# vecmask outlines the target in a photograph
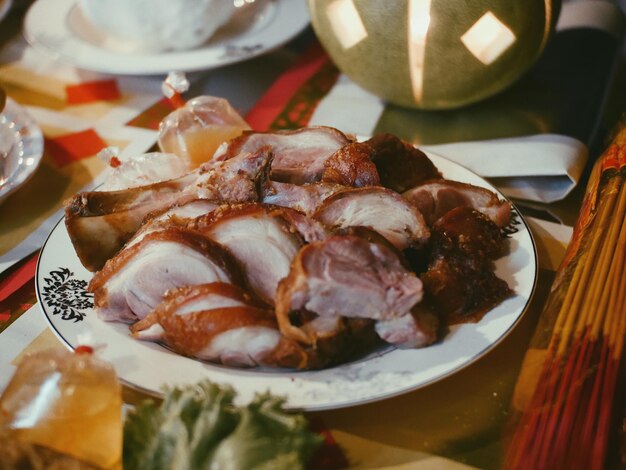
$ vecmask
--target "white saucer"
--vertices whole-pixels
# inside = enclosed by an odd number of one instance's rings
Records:
[[[7,97],[6,106],[0,116],[0,203],[25,183],[34,173],[40,164],[43,153],[43,134],[34,120],[25,109]]]
[[[115,41],[99,31],[83,16],[77,4],[79,0],[38,0],[30,8],[24,21],[24,35],[32,46],[58,59],[82,68],[107,73],[140,75],[149,74],[163,74],[174,70],[186,72],[211,69],[250,59],[281,46],[304,29],[309,24],[309,14],[304,0],[256,0],[235,13],[229,22],[225,25],[204,45],[194,49],[183,51],[143,54],[123,53],[110,47]]]

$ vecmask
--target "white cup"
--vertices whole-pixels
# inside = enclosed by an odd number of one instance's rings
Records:
[[[222,26],[228,22],[236,8],[232,0],[80,0],[79,4],[84,17],[111,39],[108,43],[127,52],[140,52],[147,53],[154,52],[187,50],[203,44]]]

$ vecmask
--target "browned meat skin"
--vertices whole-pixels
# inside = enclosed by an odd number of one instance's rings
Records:
[[[357,318],[342,318],[335,319],[336,328],[324,330],[309,323],[303,324],[302,328],[309,333],[314,334],[316,339],[314,344],[309,345],[290,340],[306,352],[306,363],[298,368],[305,369],[319,369],[342,363],[359,358],[373,349],[384,344],[376,333],[373,320]]]
[[[338,150],[324,162],[324,171],[322,177],[322,182],[334,183],[351,187],[380,186],[380,180],[376,166],[371,159],[373,153],[373,149],[369,144],[363,143],[350,143]]]
[[[421,300],[422,294],[421,282],[414,274],[403,267],[395,253],[385,247],[356,236],[333,236],[322,242],[310,244],[301,249],[293,261],[288,276],[280,282],[276,297],[276,315],[280,329],[284,336],[304,344],[315,345],[319,339],[333,337],[344,329],[344,318],[352,318],[379,321],[393,320],[410,314],[411,308]]]
[[[216,357],[205,357],[210,355],[202,352],[214,338],[227,331],[248,327],[262,327],[276,331],[275,322],[270,311],[245,306],[241,307],[227,307],[208,310],[196,311],[183,316],[179,315],[158,313],[159,321],[165,330],[164,338],[166,343],[176,351],[185,355],[203,359],[214,360],[220,357],[216,351]],[[244,365],[240,363],[234,365]]]
[[[267,310],[244,291],[230,284],[217,282],[174,289],[166,294],[163,301],[149,316],[132,326],[131,330],[136,338],[161,341],[178,353],[195,358],[240,367],[249,367],[261,365],[276,367],[307,368],[320,361],[296,343],[281,336],[278,330],[274,314],[271,310]],[[155,329],[155,323],[160,333],[158,337],[145,337],[146,330]]]
[[[473,257],[486,262],[497,259],[505,254],[507,250],[507,239],[497,225],[482,213],[466,206],[460,206],[449,211],[435,222],[431,231],[431,248],[434,255],[451,253],[455,249],[470,257]]]
[[[403,192],[415,186],[421,182],[430,179],[441,178],[440,172],[425,153],[406,142],[391,134],[378,134],[364,143],[373,148],[372,159],[378,171],[380,177],[381,185],[398,192]]]
[[[271,156],[267,148],[263,148],[255,153],[241,154],[226,162],[210,162],[193,172],[178,179],[125,190],[106,192],[87,192],[77,194],[66,203],[66,226],[71,240],[82,264],[91,271],[101,269],[107,259],[111,258],[133,235],[139,228],[149,213],[162,210],[176,204],[183,204],[198,198],[221,202],[237,202],[254,201],[258,199],[256,183],[265,165],[269,163]]]
[[[131,322],[144,317],[160,302],[165,292],[171,288],[214,281],[233,282],[239,285],[245,285],[237,263],[223,247],[196,232],[178,227],[171,227],[166,229],[149,233],[139,242],[125,249],[106,263],[105,267],[92,278],[88,288],[94,295],[94,302],[99,316],[105,320]]]
[[[427,299],[432,303],[449,324],[471,321],[478,321],[488,311],[513,293],[506,282],[498,278],[493,271],[493,261],[503,255],[507,248],[506,239],[499,228],[485,215],[466,206],[460,206],[449,211],[435,222],[431,233],[430,246],[431,260],[427,271],[420,276],[424,284]]]
[[[271,178],[276,181],[298,184],[319,181],[324,170],[324,162],[336,151],[352,141],[348,137],[337,129],[321,126],[312,126],[294,130],[290,130],[267,132],[246,131],[240,136],[232,140],[224,152],[214,157],[219,160],[227,160],[243,152],[253,152],[265,146],[270,146],[274,156],[271,166]]]
[[[154,312],[164,332],[163,337],[164,342],[177,352],[189,356],[236,366],[252,366],[260,364],[264,356],[270,354],[280,340],[273,312],[247,304],[246,294],[222,283],[212,283],[207,285],[195,286],[169,292]],[[240,334],[251,330],[257,337],[256,348],[241,343],[233,332]],[[206,299],[217,292],[221,295],[223,301],[217,302],[215,296],[211,299]],[[224,297],[238,301],[238,305],[223,302]],[[225,341],[219,339],[224,333],[230,333],[227,338],[236,341]],[[242,337],[248,339],[247,334]]]
[[[298,230],[298,225],[291,222],[300,215],[290,209],[251,203],[240,205],[224,206],[203,217],[196,219],[190,226],[229,249],[244,269],[245,276],[256,295],[269,305],[273,305],[276,288],[280,280],[288,274],[291,261],[304,243],[304,238]]]
[[[424,284],[425,296],[426,300],[434,305],[435,309],[445,320],[447,324],[453,324],[465,322],[478,322],[482,316],[513,293],[504,280],[497,277],[493,271],[481,263],[476,263],[464,256],[437,257],[431,264],[426,272],[421,274],[420,278]]]
[[[184,286],[167,292],[164,297],[168,303],[176,306],[176,314],[181,315],[194,311],[203,310],[210,310],[227,307],[248,306],[263,308],[263,305],[242,289],[232,284],[220,282],[211,283],[189,286]],[[164,332],[159,323],[157,313],[163,310],[158,307],[143,318],[130,326],[131,335],[138,339],[153,341],[162,341]]]
[[[429,226],[451,209],[461,206],[467,206],[486,214],[499,228],[509,225],[512,207],[509,201],[500,200],[496,194],[484,188],[456,181],[440,179],[432,181],[426,181],[403,193],[404,197],[412,203],[423,215]]]
[[[403,250],[412,245],[423,245],[429,237],[429,231],[421,214],[405,199],[394,191],[380,187],[348,189],[333,195],[325,200],[313,217],[329,227],[336,228],[343,228],[353,226],[365,226],[377,231],[398,249]]]

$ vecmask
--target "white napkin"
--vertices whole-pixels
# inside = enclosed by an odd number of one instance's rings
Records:
[[[486,178],[493,179],[493,183],[506,195],[510,197],[549,203],[562,199],[575,187],[583,171],[588,155],[587,147],[576,139],[562,135],[550,134],[542,134],[520,137],[427,146],[421,146],[426,150],[433,152],[458,163]]]

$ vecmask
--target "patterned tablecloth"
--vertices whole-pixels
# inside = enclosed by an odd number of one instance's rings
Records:
[[[26,108],[38,123],[45,135],[45,152],[41,166],[31,180],[0,205],[0,391],[4,388],[23,354],[48,347],[62,347],[45,322],[36,304],[33,279],[37,254],[51,228],[60,219],[62,202],[78,190],[96,185],[105,165],[95,156],[103,147],[115,145],[125,152],[139,154],[155,146],[157,122],[173,109],[160,93],[162,76],[146,77],[115,76],[90,72],[59,63],[28,46],[20,33],[22,10],[16,7],[2,23],[0,58],[0,82],[11,98]],[[311,414],[312,421],[323,424],[347,461],[355,468],[499,468],[508,416],[522,401],[513,392],[520,365],[553,278],[571,234],[571,228],[558,222],[575,220],[579,194],[575,191],[555,206],[521,202],[543,218],[527,217],[537,244],[540,268],[537,292],[522,320],[506,338],[479,360],[455,374],[415,392],[370,404]],[[284,47],[261,57],[213,71],[192,74],[190,95],[209,94],[226,97],[256,130],[295,128],[309,124],[332,125],[352,134],[367,135],[380,131],[392,131],[416,143],[440,144],[454,139],[454,133],[446,140],[439,129],[435,138],[428,142],[428,115],[388,106],[341,75],[320,47],[309,29]],[[474,139],[464,134],[465,140],[516,137],[524,134],[559,133],[558,121],[551,129],[499,128],[492,134],[478,133]],[[585,150],[574,155],[574,180],[583,177],[590,137],[562,133],[579,139],[577,147]],[[133,390],[126,390],[126,399],[131,403],[139,398]],[[457,115],[466,121],[472,110],[464,110]],[[453,119],[450,113],[438,116],[440,122]],[[553,221],[544,218],[554,208]],[[457,162],[464,157],[452,153]],[[496,177],[493,182],[507,184]]]

